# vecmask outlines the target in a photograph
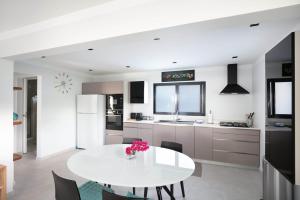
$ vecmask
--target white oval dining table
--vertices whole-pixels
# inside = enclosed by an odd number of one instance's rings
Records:
[[[129,159],[126,158],[125,149],[130,145],[118,144],[114,145],[105,145],[92,149],[84,150],[75,154],[69,158],[67,165],[70,171],[79,176],[86,179],[101,183],[104,183],[117,186],[132,187],[163,187],[171,197],[173,199],[175,199],[169,192],[166,185],[174,184],[184,180],[191,176],[195,169],[194,161],[186,155],[169,149],[151,146],[146,152],[137,152],[135,158]]]

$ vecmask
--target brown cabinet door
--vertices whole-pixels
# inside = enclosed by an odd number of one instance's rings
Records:
[[[195,145],[194,141],[195,137],[194,128],[193,126],[176,126],[176,142],[182,144],[183,148],[183,153],[193,158],[195,157]]]
[[[114,81],[112,82],[95,82],[83,83],[82,86],[82,94],[122,94],[124,91],[123,82],[121,81]]]
[[[123,130],[123,136],[129,138],[137,138],[138,136],[138,128],[128,127],[124,127]]]
[[[198,159],[209,160],[213,160],[213,133],[212,128],[196,127],[195,128],[195,158]]]
[[[153,130],[153,138],[154,146],[161,146],[161,142],[163,141],[167,141],[174,142],[176,141],[175,132],[175,126],[167,125],[163,125],[155,124]]]
[[[123,139],[122,135],[106,135],[105,138],[105,144],[122,144],[123,140]]]
[[[139,128],[138,131],[138,138],[141,138],[143,141],[147,141],[149,145],[153,145],[153,131],[154,130],[150,129]]]

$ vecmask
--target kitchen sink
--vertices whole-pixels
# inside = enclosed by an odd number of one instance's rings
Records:
[[[176,120],[178,121],[170,120],[159,120],[154,123],[164,123],[179,124],[184,124],[193,125],[194,123],[194,121],[190,121]]]

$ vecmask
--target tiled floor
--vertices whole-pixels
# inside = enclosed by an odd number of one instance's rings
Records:
[[[203,164],[202,169],[202,177],[191,177],[185,181],[186,195],[188,196],[184,199],[191,200],[257,200],[261,198],[262,189],[261,180],[261,175],[258,171],[254,170],[243,169],[213,165]],[[35,157],[31,154],[25,155],[23,159],[16,162],[15,165],[15,183],[14,192],[9,194],[9,200],[54,200],[54,185],[51,173],[51,169],[64,177],[76,180],[79,185],[85,182],[85,180],[71,173],[66,166],[66,162],[69,157],[77,151],[65,153],[45,160],[35,160]],[[175,185],[175,195],[176,199],[182,199],[179,184]],[[118,193],[123,194],[127,191],[132,189],[129,188],[122,188],[113,186],[113,189]],[[156,193],[154,189],[149,189],[149,198],[157,199]],[[142,195],[142,189],[138,189],[137,194]],[[164,194],[164,199],[171,199]]]

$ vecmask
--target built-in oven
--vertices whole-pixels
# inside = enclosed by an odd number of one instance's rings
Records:
[[[123,130],[123,94],[108,94],[110,95],[106,95],[106,129],[113,130]]]

